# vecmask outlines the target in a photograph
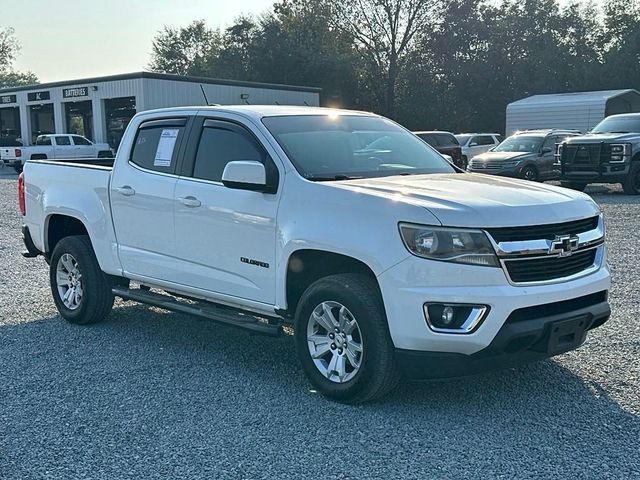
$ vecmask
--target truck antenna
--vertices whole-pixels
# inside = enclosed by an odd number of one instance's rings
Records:
[[[205,102],[207,106],[211,106],[211,105],[208,100],[206,93],[202,84],[200,84],[200,87],[205,100]]]

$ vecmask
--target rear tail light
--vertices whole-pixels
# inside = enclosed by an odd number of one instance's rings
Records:
[[[22,155],[21,149],[17,149],[16,147],[15,152],[15,156],[16,158],[20,158]]]
[[[19,208],[20,212],[23,216],[26,215],[25,191],[24,177],[24,173],[21,173],[18,178],[18,196]]]

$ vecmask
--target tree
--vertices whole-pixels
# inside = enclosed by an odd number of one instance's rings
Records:
[[[207,73],[207,66],[209,59],[217,54],[220,48],[221,38],[219,32],[208,28],[203,20],[197,20],[185,27],[171,27],[165,26],[155,37],[152,44],[152,54],[149,66],[150,70],[181,75],[203,75]]]
[[[15,86],[26,85],[38,83],[37,77],[32,72],[18,72],[14,71],[12,66],[20,51],[20,46],[15,36],[13,28],[9,27],[4,28],[0,27],[0,88],[12,87]]]
[[[365,68],[364,74],[373,84],[372,92],[376,95],[382,109],[387,116],[394,116],[396,103],[396,90],[398,79],[405,65],[405,61],[411,51],[416,34],[429,29],[434,19],[436,0],[357,0],[351,1],[333,0],[332,4],[334,9],[333,20],[336,26],[351,35],[362,57]]]

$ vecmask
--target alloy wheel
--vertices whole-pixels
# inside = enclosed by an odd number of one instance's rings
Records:
[[[56,284],[58,293],[65,307],[71,310],[75,310],[80,307],[83,295],[83,290],[82,275],[77,261],[70,253],[65,253],[59,259],[56,268]]]
[[[344,383],[354,378],[362,366],[363,352],[362,335],[357,321],[351,312],[341,303],[333,301],[325,301],[320,304],[312,311],[307,324],[307,342],[310,355],[318,371],[329,380],[336,383]]]

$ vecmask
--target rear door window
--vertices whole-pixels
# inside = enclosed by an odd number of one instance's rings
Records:
[[[185,130],[186,119],[164,119],[160,120],[143,123],[138,130],[132,151],[130,161],[134,164],[145,169],[165,173],[175,173],[179,150]]]

